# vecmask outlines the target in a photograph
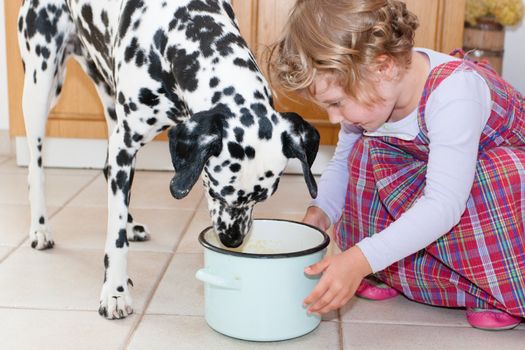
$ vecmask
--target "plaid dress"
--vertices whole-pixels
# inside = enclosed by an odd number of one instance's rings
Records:
[[[425,123],[425,107],[429,96],[445,78],[459,70],[475,70],[487,81],[494,107],[481,136],[474,184],[459,223],[432,244],[376,273],[376,277],[415,301],[438,306],[459,307],[497,308],[516,316],[525,317],[525,112],[523,97],[486,65],[464,59],[443,64],[434,68],[429,75],[418,109],[418,122],[421,131],[413,141],[405,141],[391,137],[361,137],[349,155],[349,180],[343,215],[335,227],[336,241],[342,250],[346,250],[364,238],[380,232],[409,208],[423,193],[429,148],[428,132]]]

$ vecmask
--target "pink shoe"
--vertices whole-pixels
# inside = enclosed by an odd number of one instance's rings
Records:
[[[379,282],[372,281],[368,279],[363,279],[355,294],[359,297],[370,300],[384,300],[392,298],[398,296],[400,293],[396,290],[383,283]]]
[[[467,320],[472,327],[484,330],[492,330],[492,331],[513,329],[521,323],[521,318],[513,316],[503,311],[494,309],[467,308],[466,314]]]

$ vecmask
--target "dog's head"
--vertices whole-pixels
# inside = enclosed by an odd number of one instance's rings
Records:
[[[210,212],[215,230],[224,246],[235,247],[241,245],[252,224],[252,213],[254,205],[267,199],[277,190],[279,181],[289,158],[296,158],[301,161],[304,177],[311,196],[315,198],[317,194],[317,186],[310,169],[317,153],[319,144],[319,132],[295,113],[273,113],[270,119],[262,120],[247,114],[239,118],[232,117],[229,113],[219,109],[214,110],[196,113],[188,120],[172,128],[169,133],[170,151],[176,173],[171,182],[170,187],[172,195],[178,199],[186,197],[204,169],[203,178]]]

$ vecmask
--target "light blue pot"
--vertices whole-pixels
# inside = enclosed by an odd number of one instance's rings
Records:
[[[320,323],[320,317],[308,314],[302,303],[304,299],[313,290],[320,277],[311,278],[304,274],[304,268],[323,259],[330,239],[325,233],[311,226],[291,221],[260,219],[254,221],[251,232],[242,247],[231,250],[222,246],[211,226],[199,235],[199,241],[205,248],[204,256],[205,267],[196,273],[196,277],[205,283],[205,318],[210,327],[223,334],[240,339],[255,341],[278,341],[297,337],[313,331]]]

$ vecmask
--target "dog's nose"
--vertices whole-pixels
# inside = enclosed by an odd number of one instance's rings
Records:
[[[223,245],[229,248],[236,248],[240,246],[243,242],[243,237],[242,235],[238,235],[234,236],[227,234],[219,234],[219,237]]]

